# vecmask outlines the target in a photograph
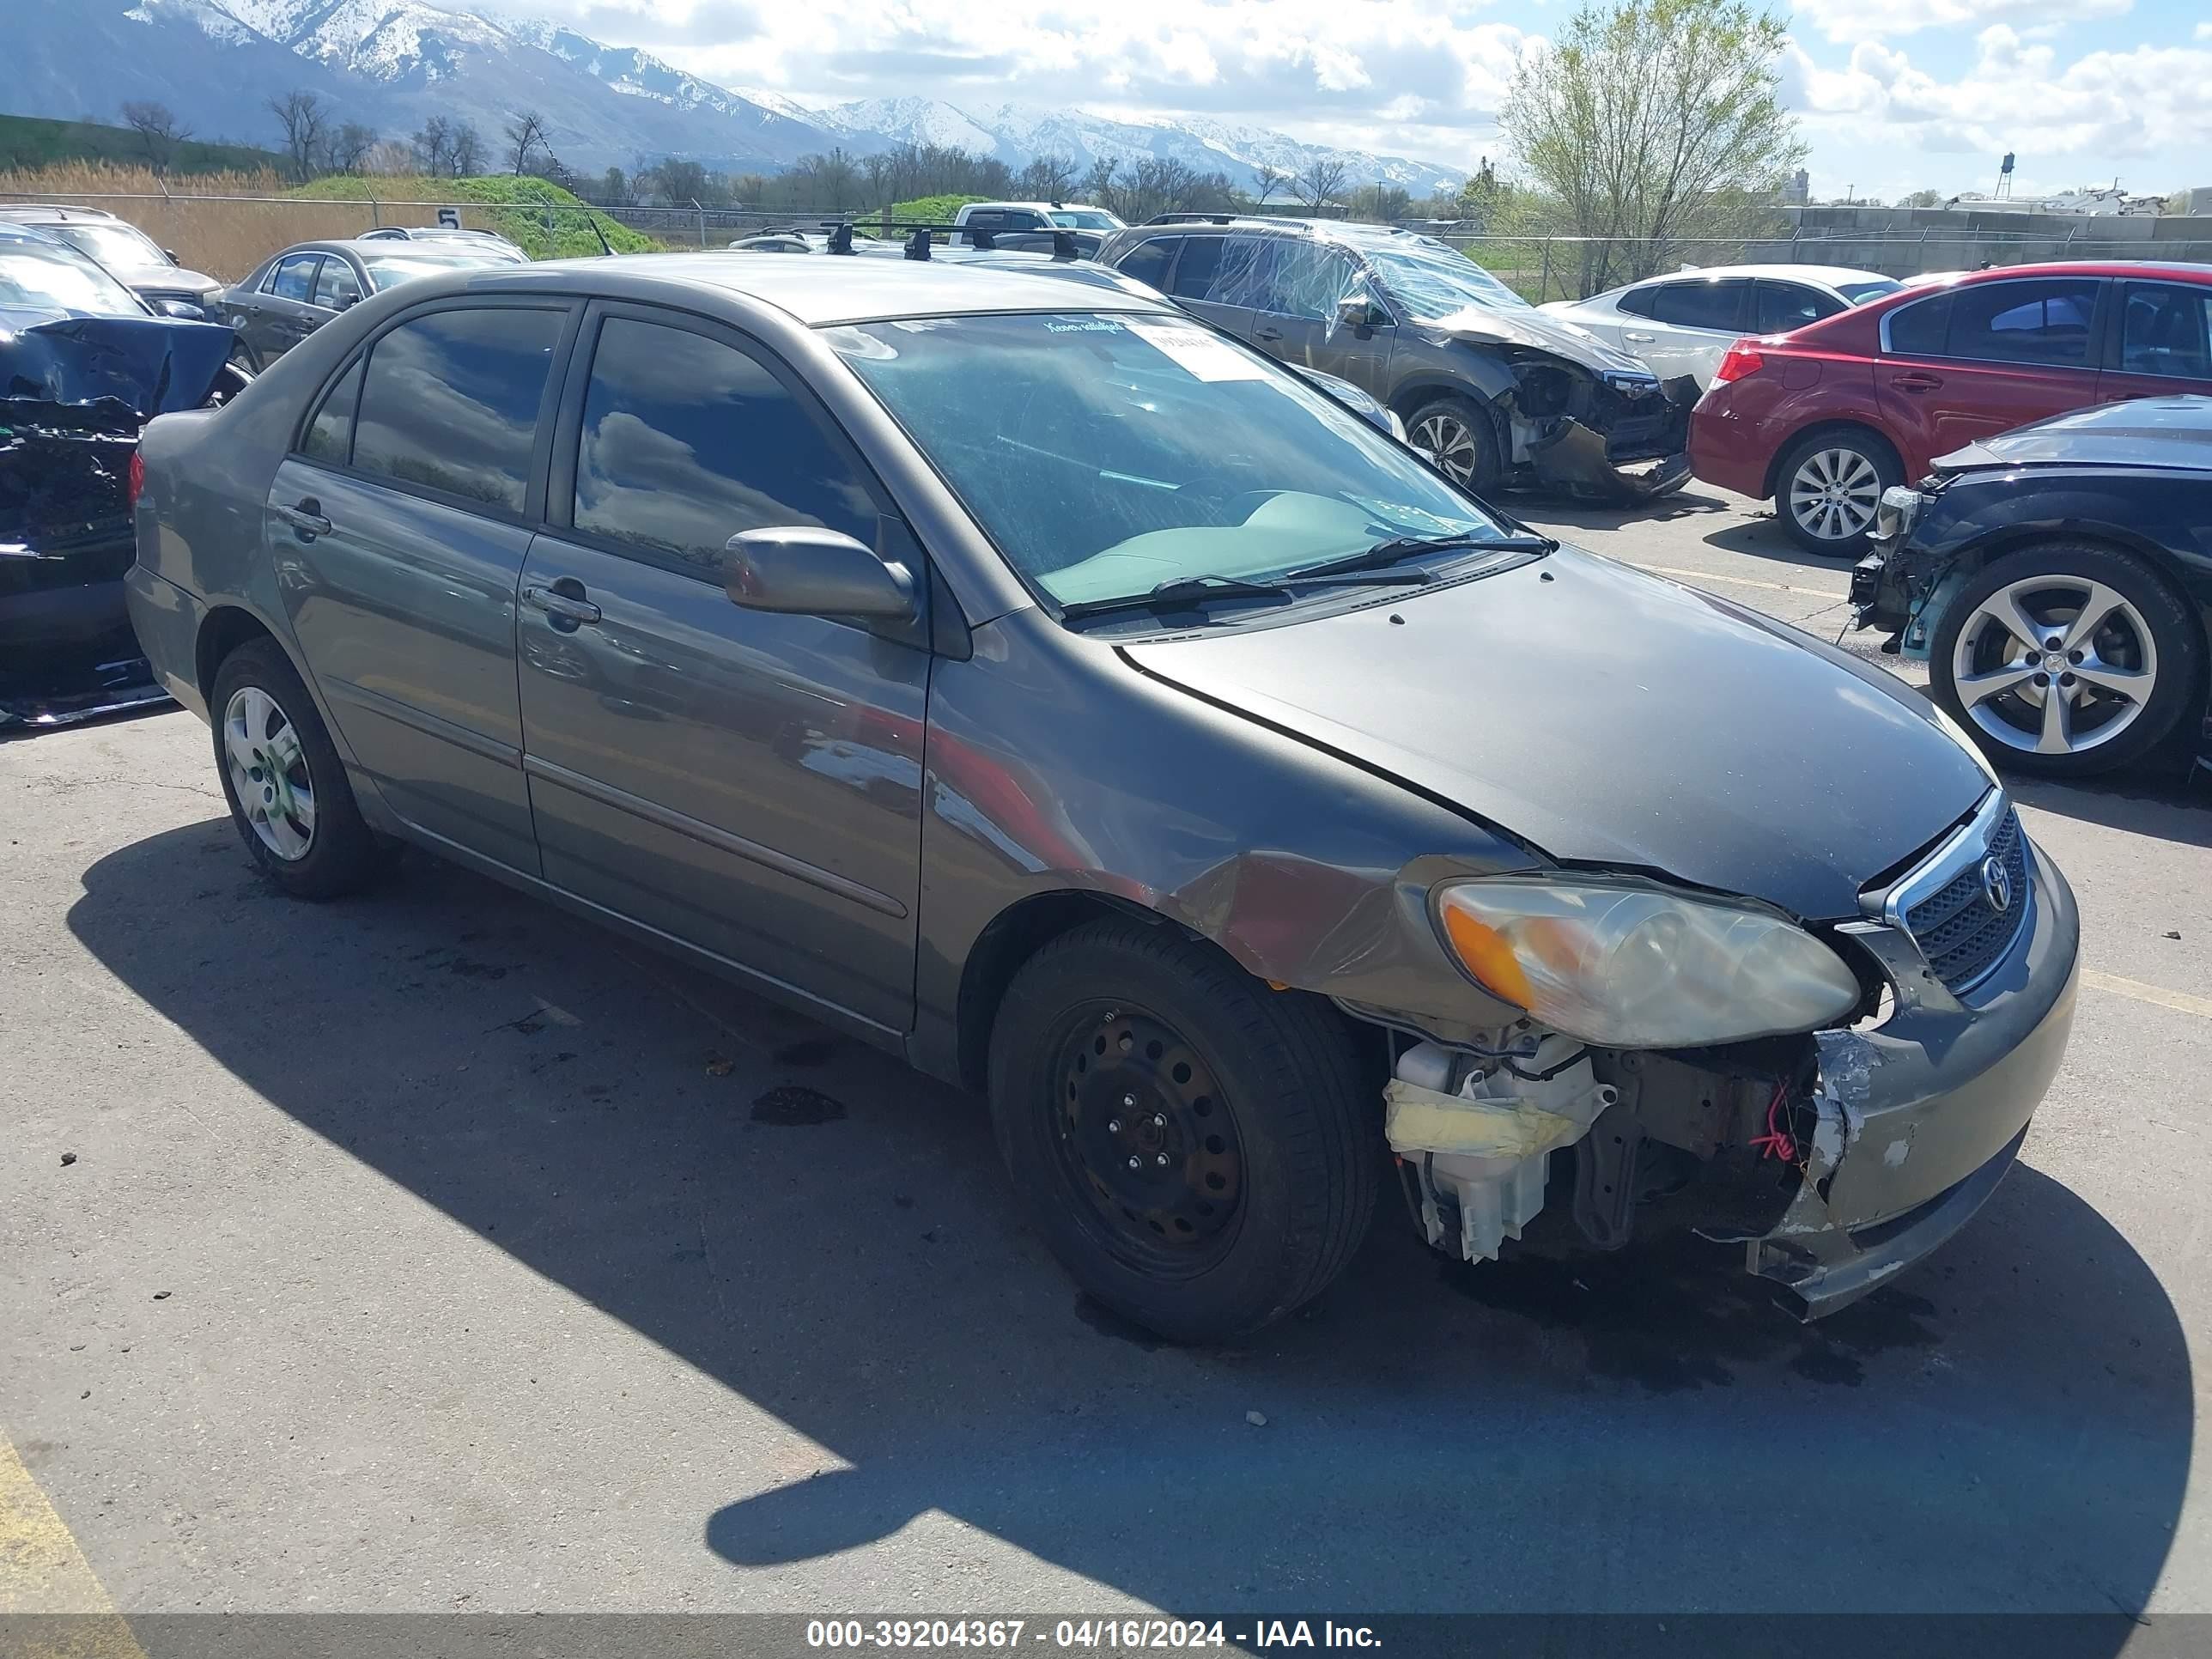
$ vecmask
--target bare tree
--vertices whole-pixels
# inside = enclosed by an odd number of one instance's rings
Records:
[[[506,156],[510,163],[507,171],[519,175],[527,171],[533,154],[546,146],[548,133],[544,118],[533,108],[519,112],[507,122],[503,130],[507,143]]]
[[[1262,162],[1253,168],[1255,180],[1260,188],[1255,205],[1264,207],[1272,195],[1278,191],[1286,189],[1292,182],[1292,175],[1289,169]]]
[[[1061,200],[1073,193],[1077,177],[1074,160],[1066,155],[1047,153],[1034,157],[1016,174],[1015,191],[1024,198],[1050,202]]]
[[[176,148],[191,137],[191,129],[181,124],[164,104],[146,100],[129,100],[120,106],[124,123],[139,135],[149,164],[156,173],[167,173]]]
[[[464,121],[454,124],[451,132],[451,160],[453,177],[471,176],[480,173],[483,168],[483,141],[472,124]]]
[[[324,149],[329,113],[315,94],[295,88],[268,100],[265,106],[276,118],[283,132],[283,147],[292,174],[300,181],[307,179]]]
[[[1347,171],[1345,162],[1317,158],[1297,174],[1291,186],[1297,198],[1317,215],[1324,211],[1342,191]]]
[[[447,175],[451,162],[453,146],[452,125],[443,115],[434,115],[413,136],[411,143],[424,174],[434,178]]]
[[[362,171],[370,152],[377,147],[378,136],[374,131],[361,124],[349,122],[341,125],[328,141],[327,157],[332,170],[349,173]]]
[[[1578,292],[1589,293],[1667,268],[1688,237],[1742,235],[1762,221],[1804,152],[1795,117],[1782,100],[1780,61],[1788,43],[1788,15],[1753,10],[1747,0],[1589,0],[1542,46],[1523,55],[1498,118],[1552,223],[1587,239]]]
[[[1082,195],[1086,201],[1103,207],[1123,218],[1133,220],[1136,215],[1123,210],[1126,202],[1117,185],[1118,165],[1113,159],[1102,157],[1095,160],[1082,182]]]

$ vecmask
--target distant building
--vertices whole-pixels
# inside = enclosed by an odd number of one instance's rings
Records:
[[[1802,167],[1796,170],[1783,191],[1782,200],[1786,205],[1806,205],[1809,201],[1809,174],[1807,169]]]
[[[2186,210],[2191,216],[2212,216],[2212,186],[2194,187],[2189,191]]]

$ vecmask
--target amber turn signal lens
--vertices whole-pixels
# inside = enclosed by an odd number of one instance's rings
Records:
[[[1528,1008],[1531,997],[1530,987],[1511,946],[1500,933],[1455,907],[1444,907],[1443,920],[1448,936],[1467,969],[1486,989],[1517,1007]]]

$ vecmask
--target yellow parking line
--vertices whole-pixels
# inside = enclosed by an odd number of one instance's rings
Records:
[[[56,1615],[15,1626],[10,1638],[28,1644],[11,1648],[11,1659],[146,1659],[146,1656],[70,1532],[3,1433],[0,1431],[0,1615]]]
[[[2212,999],[2178,991],[2086,968],[2081,972],[2083,984],[2201,1018],[2212,1018]]]

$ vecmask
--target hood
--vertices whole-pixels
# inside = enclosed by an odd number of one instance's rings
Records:
[[[1468,306],[1443,316],[1414,319],[1412,325],[1423,332],[1477,343],[1516,346],[1547,352],[1595,371],[1632,374],[1647,380],[1654,378],[1644,362],[1604,343],[1594,334],[1569,319],[1534,308],[1494,309]]]
[[[112,273],[136,292],[173,294],[185,293],[200,294],[223,289],[224,283],[210,275],[176,265],[163,264],[127,267],[110,267]]]
[[[1948,474],[1972,468],[2067,465],[2212,471],[2212,396],[2175,396],[2100,404],[2070,412],[1980,441],[1934,460],[1936,471]]]
[[[0,398],[19,405],[13,419],[32,421],[31,405],[100,406],[137,422],[163,412],[195,408],[204,403],[228,360],[235,337],[228,326],[165,318],[100,316],[15,309],[0,311]]]
[[[1855,915],[1860,888],[1930,844],[1969,811],[1990,786],[1978,762],[1938,725],[1931,705],[1889,676],[1753,612],[1573,549],[1493,575],[1304,622],[1220,629],[1122,647],[1128,660],[1161,679],[1375,766],[1522,838],[1561,862],[1653,871],[1702,888],[1762,899],[1807,920]]]

